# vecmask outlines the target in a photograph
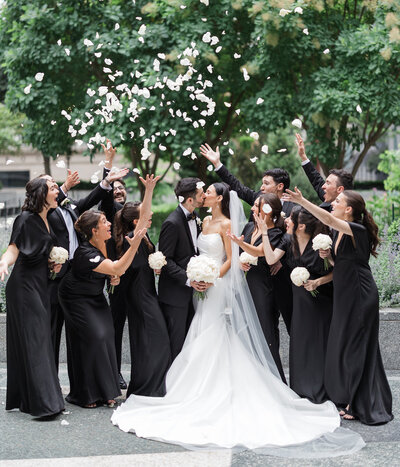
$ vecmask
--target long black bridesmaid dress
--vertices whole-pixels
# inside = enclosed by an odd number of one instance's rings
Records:
[[[50,416],[58,413],[65,408],[56,368],[51,337],[51,324],[50,299],[47,288],[48,284],[48,259],[52,246],[56,243],[38,214],[24,211],[15,219],[10,244],[15,244],[20,251],[6,286],[7,316],[7,391],[6,410],[17,408],[36,417]]]
[[[291,326],[289,357],[290,387],[299,395],[306,398],[315,403],[321,403],[329,399],[324,382],[327,346],[333,306],[333,291],[332,282],[318,287],[318,293],[315,297],[303,287],[298,287],[292,284],[293,296],[293,310]],[[310,274],[310,281],[328,274],[331,270],[325,270],[323,259],[319,257],[319,252],[312,249],[312,238],[307,244],[302,254],[298,257],[293,254],[291,236],[287,235],[279,248],[286,251],[286,259],[291,271],[296,267],[306,267]]]
[[[350,410],[363,424],[373,425],[385,423],[393,419],[392,410],[392,396],[383,365],[379,345],[379,300],[377,288],[368,264],[370,253],[368,233],[365,227],[357,223],[349,222],[353,237],[344,234],[337,245],[338,232],[335,232],[332,253],[335,261],[333,278],[334,288],[334,307],[331,328],[328,342],[325,381],[327,391],[332,401],[339,405],[346,406],[350,403]]]
[[[126,301],[130,343],[131,361],[131,375],[127,393],[127,397],[131,394],[157,397],[166,395],[165,380],[166,373],[171,363],[170,342],[165,319],[160,307],[155,287],[154,272],[148,264],[149,244],[153,246],[147,236],[148,242],[142,241],[131,265],[125,274],[121,277],[121,281],[129,281],[129,287],[123,287],[122,293],[126,293]],[[107,243],[107,247],[110,258],[117,259],[114,240],[110,239]],[[129,248],[128,242],[124,238],[123,253]],[[115,288],[114,294],[118,294],[120,285]]]
[[[262,330],[283,382],[286,382],[279,352],[279,310],[276,305],[274,288],[269,266],[266,261],[264,256],[258,258],[257,266],[253,265],[247,273],[246,278],[254,303]],[[271,245],[275,247],[280,244],[283,234],[282,230],[278,228],[273,228],[268,230],[268,234]],[[251,244],[252,236],[254,229],[254,222],[250,222],[246,224],[242,233],[245,242]],[[260,235],[254,240],[253,246],[259,246],[262,242],[262,236],[260,231]]]
[[[81,406],[111,400],[120,395],[119,380],[114,340],[114,330],[111,312],[103,291],[107,276],[93,271],[105,258],[102,253],[88,242],[84,242],[75,252],[71,270],[65,275],[60,284],[59,291],[59,297],[65,316],[67,337],[69,345],[68,364],[68,371],[70,383],[70,392],[66,398],[68,402]]]

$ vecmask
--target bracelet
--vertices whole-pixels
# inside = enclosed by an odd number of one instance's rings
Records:
[[[111,183],[109,179],[108,180],[108,176],[106,176],[103,180],[109,185],[111,185]]]

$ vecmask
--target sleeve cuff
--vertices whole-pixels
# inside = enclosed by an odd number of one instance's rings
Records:
[[[62,187],[62,186],[59,188],[62,193],[63,193],[65,197],[69,197],[67,195],[68,192],[65,192],[63,188]]]
[[[191,282],[190,279],[187,279],[186,284],[185,285],[189,287],[191,287],[190,282]]]
[[[100,187],[105,190],[107,191],[111,191],[112,189],[111,185],[106,185],[103,181],[103,179],[100,183]]]
[[[223,165],[224,164],[220,163],[214,168],[214,172],[215,171],[221,170],[220,169]]]
[[[303,166],[309,163],[310,161],[308,158],[307,159],[301,162],[302,167]]]

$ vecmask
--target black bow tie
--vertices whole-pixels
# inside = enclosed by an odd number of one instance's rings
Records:
[[[194,220],[195,220],[197,216],[195,212],[191,213],[190,213],[186,215],[186,217],[187,221]]]

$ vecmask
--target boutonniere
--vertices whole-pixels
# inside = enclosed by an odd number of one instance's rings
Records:
[[[202,222],[202,220],[198,217],[196,217],[196,221],[198,226],[201,228]]]
[[[59,204],[64,207],[65,206],[66,206],[71,203],[71,200],[68,198],[66,198]]]

